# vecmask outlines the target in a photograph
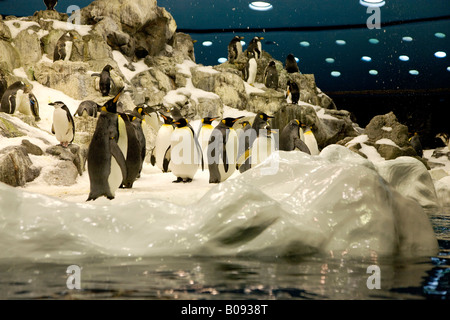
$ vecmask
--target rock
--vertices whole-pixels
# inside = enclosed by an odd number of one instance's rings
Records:
[[[31,159],[29,157],[25,147],[21,146],[12,146],[0,150],[0,181],[5,183],[14,187],[20,186],[24,186],[28,182],[32,181],[39,176],[40,170],[33,166]]]
[[[178,32],[174,34],[174,38],[173,51],[175,56],[180,57],[177,59],[181,59],[186,60],[188,59],[194,62],[195,62],[194,46],[193,41],[190,35],[184,33]]]
[[[17,129],[17,128],[13,123],[6,119],[2,116],[2,113],[0,113],[0,135],[4,137],[9,138],[24,136],[26,134]]]
[[[214,88],[213,92],[218,95],[221,99],[223,104],[228,106],[234,108],[241,110],[245,110],[248,104],[248,98],[242,78],[235,74],[228,72],[223,72],[215,76]]]
[[[38,26],[34,26],[27,29],[23,30],[14,38],[13,42],[18,53],[24,66],[32,66],[41,60],[42,56],[41,43],[38,35],[35,31],[39,30]]]
[[[152,67],[147,71],[145,71],[138,74],[131,80],[131,84],[142,91],[143,96],[149,98],[149,105],[160,103],[165,95],[170,91],[176,89],[173,80],[157,67]],[[156,99],[155,95],[158,97]]]
[[[435,187],[438,200],[441,206],[450,206],[450,176],[447,176],[442,178],[435,182]]]
[[[11,71],[11,72],[15,69],[20,67],[21,63],[20,56],[16,48],[14,48],[10,42],[4,40],[0,40],[0,57],[1,55],[0,63],[0,67],[1,69]]]
[[[0,40],[4,40],[8,41],[11,40],[11,34],[10,30],[6,24],[2,21],[0,21]]]
[[[76,167],[73,162],[69,161],[59,161],[56,166],[52,168],[43,174],[44,181],[50,185],[63,186],[70,186],[76,183],[77,175],[78,177],[78,172]]]
[[[60,145],[52,146],[46,149],[46,153],[55,156],[60,160],[69,161],[73,163],[78,173],[81,175],[85,169],[84,165],[85,163],[86,155],[84,151],[78,145],[74,144],[70,144],[66,149]]]
[[[22,142],[22,144],[25,148],[28,154],[31,154],[40,156],[44,153],[40,147],[32,143],[28,140],[27,139],[23,139]]]

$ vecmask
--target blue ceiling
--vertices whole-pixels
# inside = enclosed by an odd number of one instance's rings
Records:
[[[166,8],[174,17],[178,26],[178,31],[189,33],[195,41],[195,54],[197,63],[208,65],[217,65],[219,58],[227,56],[227,44],[235,34],[245,37],[246,44],[254,35],[263,36],[263,49],[272,55],[275,59],[283,61],[290,52],[298,58],[301,72],[315,74],[317,84],[324,92],[379,90],[433,90],[450,88],[450,5],[448,0],[385,0],[386,4],[380,8],[381,29],[369,29],[366,23],[373,13],[366,13],[367,8],[361,5],[358,0],[324,0],[320,1],[300,0],[268,0],[274,8],[263,13],[249,9],[250,0],[223,0],[219,1],[193,0],[158,0],[158,6]],[[0,13],[21,16],[32,15],[35,11],[46,8],[41,0],[32,1],[28,0],[0,1]],[[91,0],[60,0],[56,10],[63,12],[70,5],[86,6]],[[446,57],[436,57],[435,52],[446,52]],[[408,61],[402,61],[399,56],[408,56]],[[336,40],[344,40],[346,44],[338,44]],[[202,45],[206,41],[213,42],[208,46]]]

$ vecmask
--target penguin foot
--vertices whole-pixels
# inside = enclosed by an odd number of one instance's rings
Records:
[[[183,179],[181,177],[177,177],[177,180],[171,181],[174,183],[178,183],[183,182]]]
[[[193,179],[189,178],[187,178],[183,180],[183,183],[189,183],[193,181]]]

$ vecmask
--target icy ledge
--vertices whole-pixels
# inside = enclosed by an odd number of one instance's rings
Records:
[[[276,257],[317,253],[337,256],[373,256],[395,255],[416,256],[437,254],[438,245],[428,217],[417,201],[402,195],[382,178],[373,164],[344,147],[333,145],[324,149],[319,156],[311,156],[298,152],[276,152],[258,167],[212,188],[194,206],[181,206],[150,198],[111,204],[71,203],[0,184],[0,258],[24,258],[73,262],[80,258],[100,255],[141,257],[149,256],[202,255],[212,256],[225,255],[240,255],[260,257]]]

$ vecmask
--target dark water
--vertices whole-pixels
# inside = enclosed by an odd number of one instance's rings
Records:
[[[429,213],[440,247],[440,252],[437,256],[406,259],[397,257],[376,259],[333,258],[315,255],[311,256],[261,260],[231,257],[205,258],[188,257],[135,259],[117,258],[78,259],[76,263],[81,267],[80,280],[81,289],[68,289],[66,283],[68,276],[66,272],[68,263],[61,264],[24,261],[0,260],[0,299],[103,299],[224,300],[262,299],[267,300],[288,300],[297,299],[330,300],[404,299],[411,300],[427,299],[450,300],[450,207],[443,211]],[[373,274],[366,269],[373,264],[379,267],[380,289],[368,289],[367,280]]]

